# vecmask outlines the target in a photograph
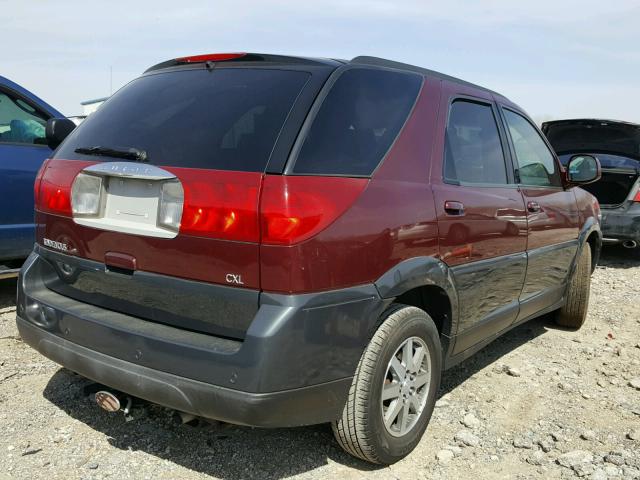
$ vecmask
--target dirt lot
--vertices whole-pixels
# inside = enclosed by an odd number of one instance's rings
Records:
[[[412,455],[390,468],[375,468],[344,455],[334,441],[328,425],[296,429],[260,430],[219,424],[179,425],[171,411],[143,403],[137,406],[128,420],[121,414],[110,415],[98,409],[82,389],[88,382],[48,361],[20,342],[14,323],[14,281],[1,282],[0,293],[0,478],[136,478],[222,478],[385,478],[548,478],[639,479],[640,471],[640,262],[633,262],[623,250],[608,249],[594,275],[588,322],[578,333],[556,329],[545,317],[517,328],[445,375],[440,399],[424,439]]]

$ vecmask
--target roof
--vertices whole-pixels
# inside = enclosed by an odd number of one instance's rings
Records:
[[[299,64],[320,65],[336,67],[345,62],[332,59],[276,55],[255,53],[230,53],[226,54],[210,54],[181,57],[168,60],[157,64],[147,69],[144,73],[161,69],[198,63],[214,64],[217,62],[234,63],[239,62],[264,62],[284,64]]]
[[[439,72],[421,67],[376,57],[366,56],[359,56],[354,58],[348,63],[355,64],[373,65],[420,73],[443,80],[465,85],[502,96],[502,95],[485,87]]]
[[[337,67],[346,64],[370,65],[414,72],[465,85],[502,96],[496,92],[489,89],[446,74],[413,65],[408,64],[377,57],[367,56],[357,56],[349,61],[338,59],[288,56],[254,53],[232,53],[228,54],[211,54],[177,58],[156,64],[145,71],[146,72],[182,65],[207,62],[207,57],[211,58],[210,62],[222,61],[227,62],[265,62],[280,63],[321,65]]]

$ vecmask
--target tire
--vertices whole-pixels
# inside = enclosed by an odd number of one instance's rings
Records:
[[[578,259],[576,267],[567,290],[567,296],[565,305],[557,312],[555,321],[560,326],[574,329],[578,329],[585,323],[588,306],[590,292],[591,274],[591,249],[589,244],[585,243]]]
[[[398,304],[394,304],[382,314],[382,322],[364,352],[358,365],[341,418],[331,425],[337,441],[346,452],[365,461],[378,464],[392,464],[408,455],[419,442],[431,417],[440,383],[442,364],[442,351],[437,328],[429,315],[419,308]],[[409,369],[405,369],[407,383],[401,384],[399,372],[408,364],[404,359],[411,358]],[[383,386],[387,397],[392,393],[398,396],[382,400]],[[390,421],[385,425],[383,414],[390,416]]]

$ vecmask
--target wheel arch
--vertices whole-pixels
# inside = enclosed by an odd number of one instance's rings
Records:
[[[426,311],[433,318],[443,343],[443,352],[447,350],[449,339],[456,333],[458,314],[458,298],[453,279],[449,267],[441,261],[433,257],[416,257],[401,262],[382,275],[375,283],[376,288],[383,299],[417,307]]]
[[[578,239],[579,243],[575,258],[572,264],[570,273],[572,274],[576,267],[577,260],[586,244],[590,246],[592,255],[592,259],[591,272],[593,272],[599,260],[602,246],[602,234],[600,229],[600,225],[597,219],[593,217],[588,217],[580,231]]]

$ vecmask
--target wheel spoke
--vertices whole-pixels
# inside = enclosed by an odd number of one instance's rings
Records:
[[[416,376],[414,383],[414,388],[418,389],[424,385],[429,381],[430,375],[427,373],[421,373]]]
[[[385,383],[383,388],[382,397],[383,401],[396,398],[400,396],[400,385],[396,381],[392,383]]]
[[[403,348],[402,355],[402,361],[407,371],[413,371],[413,341],[410,337],[406,342]]]
[[[398,428],[401,435],[402,435],[407,431],[409,422],[409,402],[407,402],[402,404],[401,412],[398,415]]]
[[[411,371],[415,373],[417,373],[420,369],[425,355],[425,351],[424,347],[419,346],[421,347],[418,347],[414,356],[413,357],[413,367]]]
[[[390,365],[391,368],[394,372],[397,380],[401,381],[404,377],[406,373],[406,369],[398,359],[394,356],[391,360]]]
[[[419,397],[416,395],[412,395],[409,400],[411,404],[413,407],[414,413],[418,414],[420,411],[420,402],[421,404]]]
[[[402,409],[403,403],[398,399],[389,406],[389,408],[385,415],[385,419],[384,419],[386,427],[390,429],[393,423]]]

